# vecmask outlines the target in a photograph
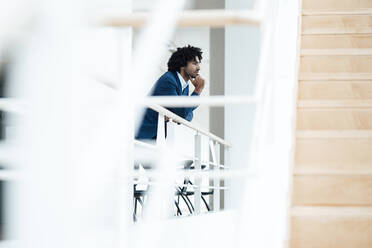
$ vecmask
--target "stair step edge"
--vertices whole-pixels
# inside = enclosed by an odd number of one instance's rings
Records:
[[[296,137],[299,138],[372,138],[372,130],[305,130],[303,131],[297,131],[296,133]]]
[[[343,28],[307,28],[302,31],[302,35],[332,35],[351,34],[372,34],[372,28],[351,28],[347,29]]]
[[[325,80],[329,81],[338,80],[342,80],[347,81],[345,80],[353,81],[372,80],[372,73],[300,73],[299,76],[299,80],[306,81],[325,81]]]
[[[371,108],[372,106],[372,100],[298,100],[297,105],[298,108]]]
[[[372,9],[370,8],[364,8],[362,9],[354,9],[326,10],[303,10],[302,13],[303,16],[311,16],[336,15],[372,15]]]
[[[355,207],[353,206],[343,207],[313,206],[291,206],[291,214],[293,218],[297,216],[302,217],[323,217],[327,218],[338,217],[363,217],[372,218],[372,207]]]
[[[345,48],[347,49],[302,49],[301,52],[301,56],[324,56],[333,55],[338,56],[346,55],[359,56],[365,56],[372,55],[372,48],[349,48],[351,49]]]
[[[372,176],[372,163],[371,165],[371,169],[365,169],[361,170],[361,169],[354,170],[348,169],[349,170],[325,169],[305,169],[297,168],[295,167],[300,166],[302,165],[298,165],[294,167],[293,174],[296,176],[313,176],[311,175],[318,176]],[[312,167],[308,165],[307,167]],[[323,166],[326,167],[326,165]]]

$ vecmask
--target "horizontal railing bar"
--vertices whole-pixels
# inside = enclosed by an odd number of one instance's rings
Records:
[[[216,166],[223,169],[227,169],[231,168],[222,164],[217,164],[211,161],[201,160],[201,164],[203,165],[207,165],[207,164],[211,165]],[[192,160],[200,160],[197,158],[189,157],[193,159],[189,159]]]
[[[230,170],[228,171],[179,171],[170,175],[165,175],[162,173],[154,171],[139,172],[135,171],[136,172],[131,173],[131,177],[139,177],[162,178],[171,178],[173,179],[179,177],[194,177],[196,176],[212,178],[219,178],[223,179],[230,178],[253,177],[255,174],[252,172],[239,170],[233,171]],[[13,171],[4,169],[0,171],[0,180],[9,180],[20,179],[24,178],[24,173],[17,171]]]
[[[217,172],[211,171],[181,171],[172,174],[172,178],[181,177],[192,177],[199,176],[211,178],[237,178],[249,176],[253,176],[255,174],[239,171],[233,171],[221,171]],[[18,171],[13,171],[4,169],[0,171],[0,180],[12,180],[25,178],[24,177],[23,173]],[[131,173],[131,177],[140,177],[163,178],[170,178],[170,175],[165,175],[161,173],[152,171],[140,172],[134,171],[136,172]]]
[[[201,186],[186,184],[176,184],[176,186],[182,187],[186,187],[201,188],[216,189],[221,189],[226,190],[230,188],[222,186],[220,187],[216,186],[200,185]]]
[[[24,178],[24,176],[22,176],[22,173],[15,171],[13,171],[4,169],[0,171],[0,180],[18,180]]]
[[[0,98],[0,110],[7,112],[16,113],[25,113],[25,109],[26,111],[24,104],[20,103],[22,102],[18,100],[13,98]]]
[[[203,165],[207,165],[207,164],[211,165],[216,166],[223,169],[229,169],[231,168],[222,164],[217,164],[211,161],[209,161],[201,160],[201,164]],[[196,157],[194,160],[198,160]]]
[[[230,188],[223,186],[219,186],[221,187],[216,186],[200,185],[200,186],[188,184],[179,184],[175,183],[174,185],[180,187],[187,187],[200,188],[217,189],[222,189],[226,190]],[[138,180],[134,180],[135,185],[136,184],[151,185],[159,185],[162,183],[160,182],[151,182]]]
[[[0,164],[4,165],[8,165],[13,163],[13,161],[15,161],[18,156],[16,155],[18,155],[15,150],[13,146],[14,146],[14,143],[2,141],[0,141]],[[4,169],[4,170],[0,170],[0,172],[6,170],[7,171],[9,170]]]
[[[170,111],[159,105],[155,104],[149,104],[148,107],[157,112],[168,117],[173,120],[198,132],[199,133],[204,135],[221,144],[227,147],[232,147],[232,145],[227,142],[219,137],[199,127],[184,119]]]
[[[197,176],[211,179],[216,178],[224,179],[231,178],[253,177],[257,174],[251,171],[243,170],[233,170],[211,171],[178,171],[174,173],[165,175],[163,173],[151,170],[152,171],[146,171],[145,173],[136,171],[132,173],[133,178],[134,177],[142,177],[144,176],[152,178],[163,179],[171,178],[172,179],[179,177],[193,177]]]
[[[156,104],[160,105],[164,107],[192,107],[196,105],[202,105],[211,106],[215,107],[228,105],[233,104],[253,104],[258,102],[258,97],[254,95],[232,95],[228,96],[220,95],[215,96],[202,96],[198,97],[182,96],[147,96],[144,98],[138,100],[134,99],[135,104],[147,105],[152,104]],[[107,86],[111,89],[116,90],[115,85],[119,84],[111,80],[105,79],[101,76],[94,75],[93,78]]]
[[[341,10],[343,9],[337,10],[304,10],[302,13],[303,16],[322,16],[327,15],[325,16],[336,15],[372,15],[372,9],[370,8],[366,8],[364,9],[349,9]]]
[[[141,102],[143,105],[156,104],[160,105],[164,107],[192,107],[198,105],[208,106],[212,106],[216,107],[234,104],[253,104],[258,102],[257,97],[253,96],[205,96],[201,97],[179,96],[150,96],[152,97],[147,97]]]
[[[134,144],[140,146],[153,150],[158,150],[163,148],[160,148],[155,145],[151,144],[138,140],[134,140]],[[217,164],[211,161],[201,160],[201,163],[204,164],[208,164],[220,167],[221,168],[227,169],[231,167],[226,166],[222,164]],[[193,160],[198,160],[200,159],[190,155],[184,155],[177,153],[176,156],[182,157],[186,159]]]
[[[215,141],[225,146],[230,147],[232,145],[228,143],[222,139],[215,135],[193,124],[182,118],[170,111],[161,106],[151,103],[153,104],[149,104],[149,107],[155,111],[156,111],[169,117],[178,122],[204,135],[209,137]],[[4,98],[0,98],[0,110],[12,112],[23,113],[25,110],[21,103],[17,100],[16,99]],[[193,97],[188,97],[190,98],[189,100]]]
[[[178,20],[177,25],[181,27],[223,27],[233,25],[254,25],[256,26],[260,24],[262,19],[258,12],[254,10],[224,10],[212,9],[210,10],[189,10],[181,12]],[[103,14],[94,20],[103,26],[118,27],[128,27],[139,28],[145,26],[151,17],[152,12],[142,12],[122,13],[118,11],[110,11]]]
[[[152,150],[156,150],[161,149],[155,145],[151,144],[141,141],[135,139],[134,142],[135,145],[141,146]]]

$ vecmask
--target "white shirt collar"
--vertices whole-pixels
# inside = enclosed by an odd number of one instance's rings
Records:
[[[188,81],[187,83],[178,71],[177,74],[181,83],[182,88],[182,92],[188,85]]]

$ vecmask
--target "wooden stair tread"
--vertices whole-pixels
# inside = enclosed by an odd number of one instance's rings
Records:
[[[293,180],[293,205],[299,205],[338,206],[372,206],[372,198],[370,197],[372,194],[372,174],[355,174],[351,175],[345,174],[303,174],[301,175],[294,175]]]
[[[372,207],[335,207],[321,206],[323,207],[317,206],[295,206],[291,208],[291,216],[316,217],[329,218],[342,216],[345,217],[357,217],[372,218]]]
[[[304,16],[302,19],[302,35],[317,34],[372,34],[372,15],[321,15],[319,16]]]
[[[372,80],[354,81],[300,81],[299,84],[298,99],[301,100],[364,100],[372,99]]]
[[[372,8],[364,8],[360,9],[335,9],[311,10],[303,10],[302,13],[303,16],[312,16],[331,15],[372,15]]]
[[[299,100],[297,106],[299,108],[372,108],[372,100]]]
[[[300,81],[300,84],[307,85],[323,83],[330,83],[334,86],[337,86],[339,84],[356,84],[354,83],[363,84],[368,84],[372,85],[372,80],[363,80],[357,81],[351,80],[353,81],[347,80],[332,80],[330,81],[326,80],[322,81],[318,80],[310,81],[312,80],[303,80],[305,81]]]
[[[368,131],[372,130],[372,108],[339,107],[335,108],[329,107],[309,107],[305,108],[299,108],[297,112],[297,129],[303,131],[343,131],[336,134],[345,135],[353,134],[349,132],[357,131],[357,133],[352,133],[356,135],[356,136],[365,135],[365,133],[361,133],[358,131]]]
[[[292,208],[291,225],[291,235],[290,245],[294,248],[363,248],[372,247],[372,207],[301,207],[297,206]]]
[[[302,49],[301,51],[301,55],[304,56],[319,56],[338,55],[351,55],[355,56],[372,55],[372,48],[355,48],[337,49],[333,49],[330,48],[326,49]]]
[[[304,30],[302,33],[302,35],[313,35],[332,34],[336,34],[334,35],[343,34],[372,34],[372,28],[356,29],[348,28],[350,29],[336,28],[319,28],[317,29],[313,28],[315,29]]]
[[[372,1],[368,0],[303,0],[302,3],[302,9],[305,10],[332,10],[337,9],[342,10],[357,9],[372,8]]]
[[[352,74],[356,73],[367,74],[372,74],[372,66],[371,68],[372,60],[372,55],[361,55],[357,56],[349,55],[337,55],[329,56],[331,55],[324,56],[314,55],[312,56],[303,56],[301,59],[300,69],[300,73],[310,73],[315,74],[319,73],[346,74]]]
[[[321,80],[322,81],[328,80],[329,81],[338,80],[336,81],[343,80],[347,80],[351,81],[358,80],[356,81],[365,80],[372,80],[372,73],[323,73],[301,72],[299,75],[299,80],[306,81],[317,81]]]
[[[354,169],[369,170],[372,163],[372,139],[360,138],[296,138],[295,163],[301,165],[315,165],[318,170],[324,169],[349,170]],[[326,165],[332,166],[325,169]],[[349,167],[350,165],[354,165],[354,167]],[[309,167],[307,168],[311,169],[313,168]]]
[[[348,34],[328,35],[324,34],[318,35],[314,35],[306,35],[301,37],[301,43],[302,49],[354,49],[363,48],[367,49],[372,48],[372,34]]]
[[[370,166],[370,169],[359,169],[361,168],[353,169],[330,169],[330,167],[333,168],[338,166],[332,165],[322,165],[323,168],[319,168],[318,169],[319,165],[295,165],[293,172],[294,175],[346,175],[350,176],[355,175],[367,175],[372,176],[372,162]],[[353,168],[353,165],[350,165],[349,168]],[[339,166],[340,168],[345,167],[343,166]],[[311,168],[311,167],[315,167],[316,168]]]
[[[296,133],[296,137],[299,138],[372,138],[372,130],[314,130],[308,130],[304,131],[297,131]]]

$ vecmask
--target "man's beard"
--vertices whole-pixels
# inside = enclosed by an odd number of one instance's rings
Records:
[[[195,79],[197,75],[196,71],[195,73],[192,74],[187,72],[186,70],[185,72],[189,79],[192,79],[190,78]],[[195,75],[195,76],[192,75],[194,74]]]

